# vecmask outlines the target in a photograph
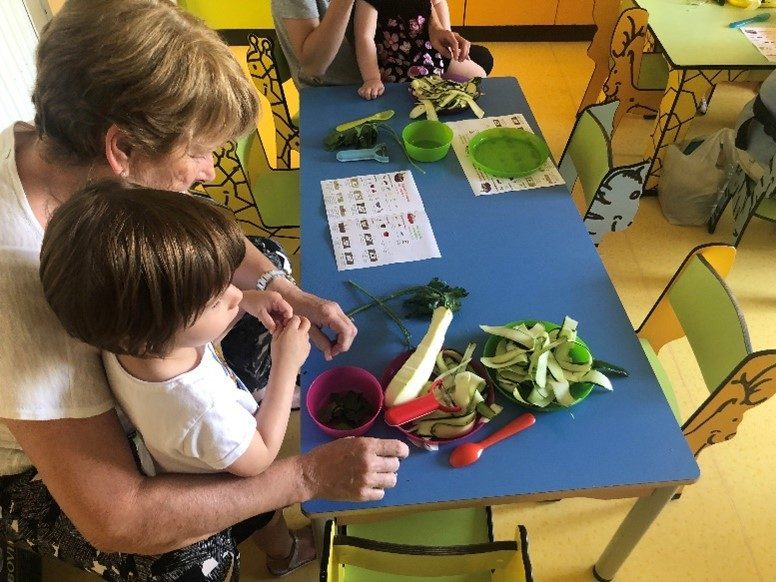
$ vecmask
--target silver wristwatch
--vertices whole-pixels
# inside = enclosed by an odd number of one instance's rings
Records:
[[[285,278],[293,284],[296,285],[296,281],[290,274],[283,270],[278,269],[275,269],[264,272],[259,278],[255,287],[257,290],[264,291],[273,280],[279,277]]]

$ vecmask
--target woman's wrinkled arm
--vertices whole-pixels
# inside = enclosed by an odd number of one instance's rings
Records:
[[[317,78],[325,77],[326,72],[333,61],[344,39],[353,6],[355,0],[331,0],[323,19],[283,19],[294,52],[299,62],[301,71],[307,76]]]
[[[394,486],[400,457],[407,456],[407,448],[402,442],[373,439],[342,439],[315,449],[305,455],[277,461],[258,477],[243,478],[225,474],[197,475],[167,474],[148,478],[137,470],[130,448],[114,410],[90,418],[41,421],[3,419],[37,469],[43,481],[58,504],[88,541],[101,551],[146,554],[158,554],[184,547],[252,516],[316,497],[359,500],[380,499],[384,488]]]
[[[280,293],[287,302],[291,304],[295,314],[306,316],[313,325],[310,330],[310,338],[314,345],[323,352],[326,359],[330,360],[338,354],[347,351],[350,347],[357,333],[355,325],[336,302],[323,299],[302,290],[284,278],[278,277],[270,282],[268,289]],[[233,278],[233,283],[240,289],[254,289],[259,277],[265,272],[277,268],[261,252],[246,239],[246,253],[245,258]],[[321,329],[329,327],[336,336],[332,341]]]

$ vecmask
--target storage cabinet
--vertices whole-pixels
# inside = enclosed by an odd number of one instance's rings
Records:
[[[468,0],[465,6],[464,25],[469,26],[494,26],[517,25],[550,25],[554,24],[558,4],[558,0]]]
[[[593,24],[593,19],[592,15],[594,0],[559,0],[555,21],[556,25],[589,25]]]

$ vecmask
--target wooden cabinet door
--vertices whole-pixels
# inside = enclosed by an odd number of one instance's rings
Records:
[[[558,0],[467,0],[464,20],[464,24],[468,26],[546,25],[554,25]]]
[[[448,4],[450,12],[451,26],[460,26],[464,24],[464,18],[465,0],[448,0]]]
[[[592,16],[594,0],[558,0],[558,6],[555,24],[562,25],[588,25],[593,24],[593,16]]]

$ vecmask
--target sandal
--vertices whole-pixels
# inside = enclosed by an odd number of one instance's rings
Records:
[[[270,574],[277,577],[285,576],[300,567],[312,562],[317,556],[314,545],[312,542],[313,538],[312,529],[309,525],[299,530],[290,532],[292,539],[292,547],[288,556],[281,558],[274,558],[268,555],[266,558],[266,567]],[[303,547],[300,540],[310,540],[312,548],[312,555],[304,558],[300,553]]]

